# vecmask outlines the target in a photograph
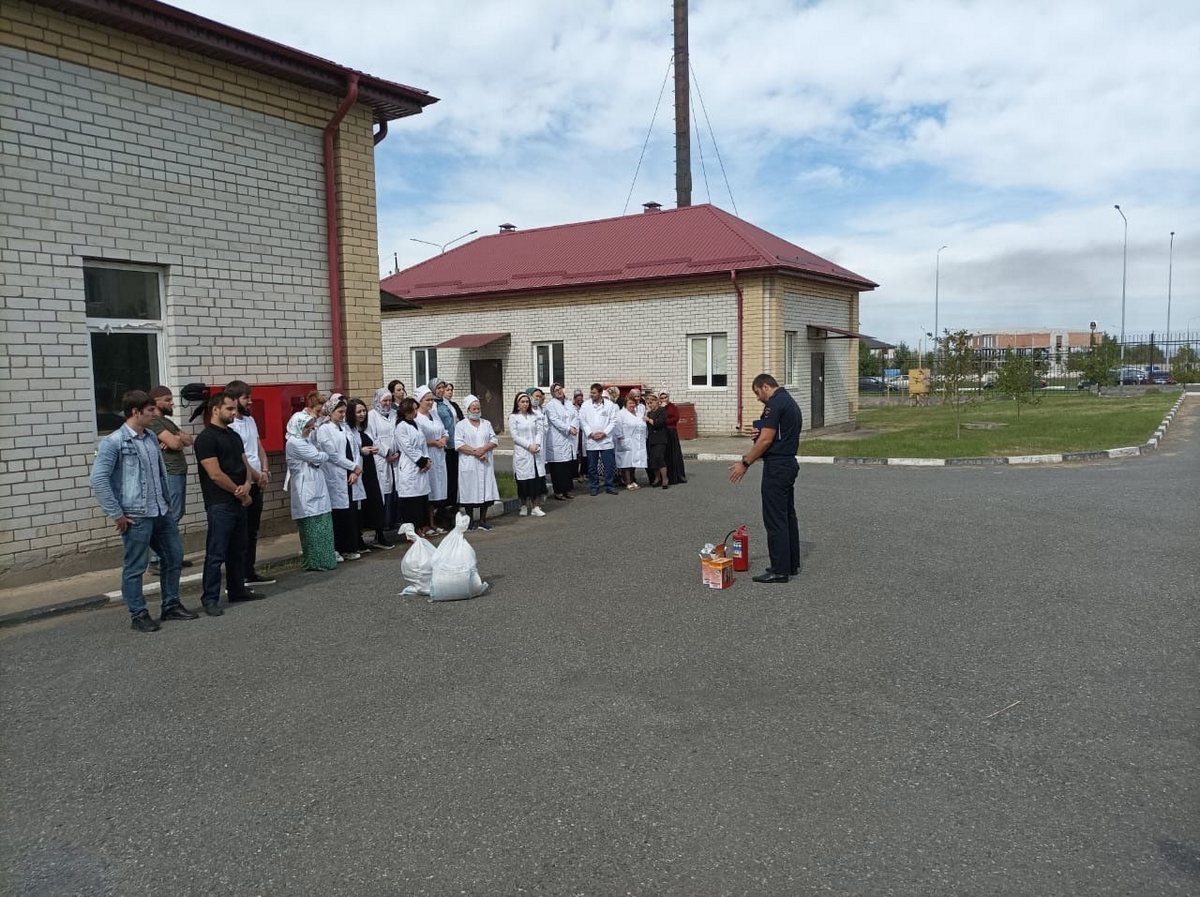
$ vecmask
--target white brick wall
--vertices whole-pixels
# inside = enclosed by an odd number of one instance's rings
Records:
[[[800,403],[806,428],[811,420],[811,353],[825,352],[825,377],[824,422],[827,427],[851,421],[850,396],[857,392],[857,358],[851,353],[857,349],[857,341],[846,339],[808,340],[807,326],[830,326],[857,332],[857,321],[850,321],[852,293],[846,292],[844,298],[830,288],[813,287],[807,288],[793,281],[782,289],[784,330],[797,332],[797,358],[793,375],[787,379],[794,380],[793,397]]]
[[[466,396],[470,388],[469,362],[473,359],[501,359],[506,413],[516,392],[534,384],[533,343],[545,341],[562,341],[564,350],[564,367],[568,390],[587,388],[592,382],[637,383],[670,390],[673,402],[694,402],[700,435],[727,435],[733,431],[736,415],[736,300],[730,287],[704,287],[689,297],[627,298],[607,302],[583,303],[569,308],[528,305],[493,310],[474,302],[469,311],[423,314],[419,310],[389,314],[383,319],[383,354],[386,379],[399,378],[414,390],[411,348],[432,345],[466,333],[509,332],[511,338],[485,348],[470,350],[438,350],[438,375],[456,384],[456,397]],[[728,338],[728,386],[724,388],[691,388],[688,382],[688,334],[725,333]]]
[[[35,419],[10,413],[0,425],[0,570],[40,563],[58,556],[119,542],[96,506],[87,483],[95,440],[88,334],[85,325],[82,265],[84,258],[158,265],[165,274],[167,383],[175,388],[192,381],[223,383],[237,376],[252,383],[314,380],[327,387],[331,378],[324,236],[320,130],[7,47],[0,47],[0,153],[4,182],[4,217],[0,221],[0,321],[0,398],[9,409],[38,409]],[[277,458],[276,477],[268,498],[268,515],[287,504]],[[202,520],[202,503],[193,478],[187,522]]]

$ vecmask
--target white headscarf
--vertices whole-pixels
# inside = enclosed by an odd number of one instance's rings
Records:
[[[462,406],[464,413],[468,413],[471,405],[480,401],[477,396],[468,394],[466,397]]]
[[[419,402],[422,400],[424,396],[432,393],[432,391],[427,385],[423,385],[418,387],[413,395],[414,399]]]
[[[376,391],[373,401],[373,408],[386,420],[392,420],[396,411],[394,404],[386,410],[381,405],[383,398],[391,397],[392,393],[385,387],[381,387]]]

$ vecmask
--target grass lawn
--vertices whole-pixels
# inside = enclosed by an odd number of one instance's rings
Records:
[[[974,398],[963,404],[961,421],[1004,423],[996,429],[976,430],[962,429],[961,439],[956,439],[954,409],[941,406],[915,407],[905,405],[859,409],[858,430],[880,431],[875,435],[844,439],[801,440],[801,454],[861,457],[913,457],[946,458],[1059,453],[1108,449],[1145,443],[1180,394],[1176,391],[1132,397],[1101,398],[1091,394],[1067,393],[1043,393],[1037,405],[1022,407],[1018,419],[1016,403],[1004,398]]]
[[[517,496],[517,490],[515,478],[511,472],[497,471],[495,474],[500,497],[503,499],[513,498]]]

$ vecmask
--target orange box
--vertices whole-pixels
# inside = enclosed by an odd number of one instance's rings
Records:
[[[702,583],[709,588],[716,589],[725,589],[731,587],[734,581],[733,572],[733,559],[729,558],[718,557],[713,559],[701,558],[702,572]]]

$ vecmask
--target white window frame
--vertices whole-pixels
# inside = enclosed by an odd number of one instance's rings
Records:
[[[688,390],[728,390],[728,376],[729,345],[728,334],[724,332],[689,334],[687,338],[688,380]],[[707,372],[706,377],[707,383],[699,385],[693,383],[692,358],[692,342],[703,339],[706,343],[706,364]],[[721,337],[725,339],[725,351],[726,385],[716,386],[712,385],[713,373],[713,341],[715,337]]]
[[[784,373],[783,380],[785,386],[792,386],[796,384],[797,356],[799,336],[799,331],[784,331]]]
[[[412,391],[414,392],[421,385],[427,384],[437,377],[437,362],[436,347],[432,346],[412,347],[411,354],[413,377]],[[424,379],[418,373],[418,359],[419,355],[422,359],[425,371]],[[432,372],[430,363],[432,358]]]
[[[159,305],[159,318],[154,320],[115,318],[85,318],[87,335],[87,359],[90,390],[91,418],[94,437],[98,440],[108,433],[101,434],[97,419],[97,410],[95,406],[95,372],[91,338],[93,333],[143,333],[155,336],[159,383],[169,386],[167,334],[166,326],[167,314],[167,301],[165,285],[166,271],[162,266],[134,263],[114,262],[97,259],[87,259],[82,262],[81,273],[86,269],[107,269],[136,271],[153,274],[157,277]],[[147,392],[158,384],[150,383],[144,387]]]
[[[532,379],[536,380],[538,376],[538,348],[547,347],[549,354],[549,371],[551,379],[554,379],[555,360],[557,359],[562,367],[563,378],[565,382],[565,367],[564,344],[562,340],[556,341],[541,341],[533,343],[531,353],[533,375]],[[552,383],[537,383],[534,385],[548,392]]]

